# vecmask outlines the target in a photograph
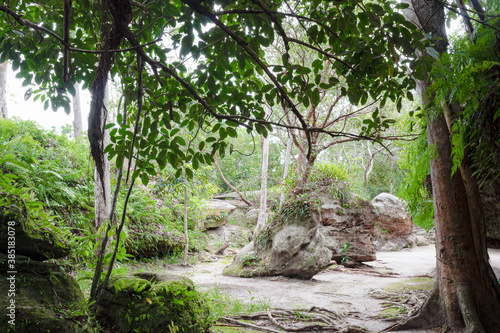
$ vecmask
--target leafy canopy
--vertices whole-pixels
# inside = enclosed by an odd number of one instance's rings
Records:
[[[408,5],[392,1],[333,1],[209,0],[202,2],[195,0],[149,1],[111,0],[104,2],[46,0],[43,4],[22,0],[0,5],[3,18],[0,22],[0,61],[10,60],[25,86],[35,86],[26,92],[26,98],[42,99],[46,108],[69,110],[69,95],[74,93],[74,83],[82,82],[84,88],[90,88],[93,96],[89,121],[89,137],[94,158],[101,138],[102,88],[108,77],[122,85],[124,103],[127,107],[126,121],[112,129],[112,144],[107,150],[111,156],[128,156],[132,147],[138,162],[135,178],[143,171],[153,175],[158,167],[163,170],[168,164],[192,177],[201,164],[211,164],[217,151],[223,156],[227,147],[226,138],[237,136],[236,127],[240,126],[266,136],[273,126],[288,126],[280,120],[272,123],[264,119],[266,105],[281,107],[297,119],[297,128],[304,130],[308,138],[313,132],[322,130],[307,125],[298,107],[317,101],[318,90],[334,89],[340,80],[346,84],[340,91],[352,104],[363,105],[370,99],[390,100],[399,105],[415,84],[408,71],[418,78],[433,59],[428,56],[417,59],[415,49],[425,49],[425,37],[396,10]],[[311,49],[309,67],[288,56],[289,46],[296,44]],[[266,57],[277,40],[286,47],[281,59]],[[335,69],[335,78],[321,77],[323,67],[327,64]],[[179,136],[181,129],[188,129],[198,141]],[[296,34],[292,35],[283,30],[285,23],[294,27]]]

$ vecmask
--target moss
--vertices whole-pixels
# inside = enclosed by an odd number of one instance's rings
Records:
[[[153,332],[164,332],[164,328],[173,325],[177,326],[180,332],[202,332],[211,325],[212,320],[209,310],[205,302],[195,290],[192,281],[186,278],[162,274],[148,273],[137,273],[133,275],[124,274],[113,277],[106,289],[100,305],[100,313],[113,324],[118,326],[122,331]]]
[[[387,286],[385,290],[389,292],[399,292],[407,290],[425,290],[429,291],[432,290],[435,280],[431,278],[426,278],[418,277],[414,278],[395,282]]]

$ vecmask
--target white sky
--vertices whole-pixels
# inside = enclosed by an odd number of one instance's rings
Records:
[[[50,130],[52,127],[59,128],[66,124],[72,124],[73,120],[73,111],[68,116],[61,107],[56,113],[54,112],[50,106],[45,112],[43,105],[39,98],[35,103],[31,97],[28,101],[24,101],[24,95],[26,91],[31,86],[22,87],[23,80],[16,78],[10,65],[9,66],[7,81],[7,103],[9,119],[15,116],[25,120],[33,120],[37,122],[43,127]],[[90,106],[90,95],[89,91],[80,91],[83,129],[87,130],[87,119]],[[32,86],[34,90],[37,87]]]

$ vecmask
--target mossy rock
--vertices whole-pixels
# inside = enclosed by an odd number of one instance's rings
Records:
[[[17,254],[27,256],[34,260],[42,261],[49,259],[55,259],[64,257],[68,255],[70,251],[68,246],[62,235],[55,226],[47,225],[42,225],[30,219],[26,206],[23,200],[11,194],[0,192],[0,253],[8,253],[9,236],[15,237],[15,249]]]
[[[81,332],[76,315],[82,313],[82,309],[85,305],[85,301],[79,286],[74,278],[63,271],[59,265],[43,262],[34,261],[27,257],[21,256],[15,256],[16,274],[6,274],[13,269],[7,266],[9,263],[7,255],[0,254],[0,267],[2,268],[0,278],[0,292],[2,296],[0,300],[0,308],[5,309],[11,307],[10,299],[15,300],[15,317],[8,316],[11,310],[7,310],[7,315],[2,315],[0,319],[0,327],[5,328],[5,332],[27,332],[34,333],[43,332],[59,333]],[[15,288],[11,288],[10,277],[15,278]],[[14,297],[8,296],[12,291],[16,294],[10,294]],[[73,312],[76,318],[71,317]],[[15,322],[15,326],[10,325]]]
[[[133,274],[122,274],[112,277],[104,291],[103,296],[99,304],[99,313],[107,322],[125,332],[163,332],[168,331],[168,327],[177,327],[180,332],[203,332],[209,328],[212,322],[209,309],[200,295],[195,289],[192,281],[186,278],[172,275],[152,273],[137,273]]]

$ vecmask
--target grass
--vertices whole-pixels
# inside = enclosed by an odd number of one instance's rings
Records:
[[[229,316],[247,314],[251,314],[256,312],[265,311],[270,307],[269,301],[260,299],[258,301],[249,291],[250,302],[248,303],[236,298],[234,298],[222,291],[220,285],[216,284],[209,290],[204,293],[206,299],[214,317],[219,318]]]

